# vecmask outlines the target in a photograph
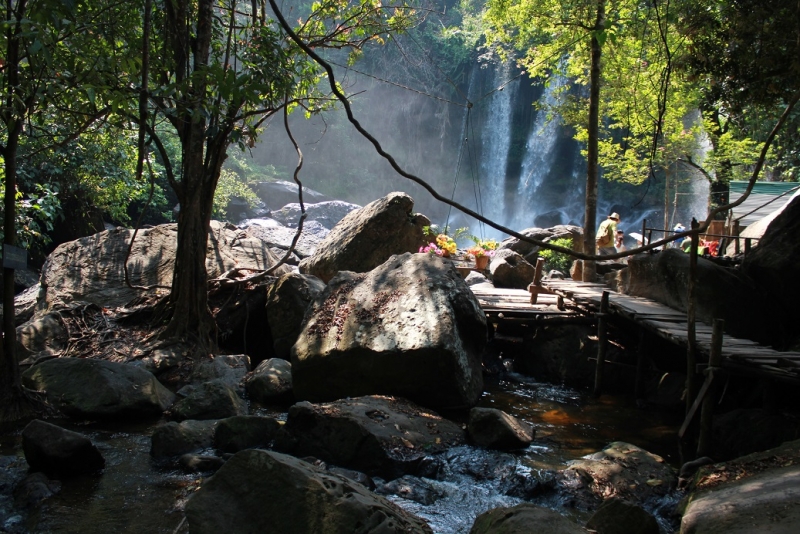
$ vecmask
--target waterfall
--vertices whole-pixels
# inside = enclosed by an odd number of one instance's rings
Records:
[[[554,76],[546,87],[541,99],[544,105],[538,110],[525,147],[526,151],[521,168],[521,173],[516,192],[516,209],[509,215],[508,226],[517,229],[522,229],[533,226],[536,215],[558,207],[544,205],[538,192],[552,168],[556,157],[555,147],[559,132],[560,125],[557,119],[548,119],[548,112],[557,102],[557,92],[564,86],[566,79],[560,76]]]
[[[520,80],[515,80],[500,90],[496,90],[490,97],[479,104],[483,107],[482,127],[480,131],[481,155],[479,174],[483,213],[487,216],[506,223],[505,216],[508,212],[506,198],[506,183],[508,171],[508,153],[511,142],[513,109]],[[498,88],[512,78],[512,65],[505,63],[494,68],[490,80],[492,89]]]

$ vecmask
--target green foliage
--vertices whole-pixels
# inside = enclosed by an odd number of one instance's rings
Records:
[[[544,270],[549,271],[554,269],[564,273],[569,273],[573,258],[566,254],[548,249],[541,249],[537,255],[545,259]],[[550,241],[550,244],[565,248],[572,249],[573,243],[572,238],[560,238]]]
[[[234,172],[230,170],[222,169],[214,198],[212,217],[221,220],[228,220],[228,215],[227,210],[230,203],[234,198],[240,198],[246,201],[251,208],[256,206],[259,201],[257,194]]]
[[[35,184],[34,192],[28,195],[18,192],[16,196],[16,224],[17,246],[32,251],[42,251],[51,241],[46,232],[53,230],[54,225],[61,215],[60,204],[58,196],[58,190],[48,185]],[[0,196],[5,197],[5,180],[0,175]],[[4,206],[0,204],[0,218],[5,217]],[[4,230],[0,226],[0,241],[4,240]]]

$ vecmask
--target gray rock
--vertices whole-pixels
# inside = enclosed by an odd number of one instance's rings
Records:
[[[249,371],[250,367],[250,360],[248,356],[243,354],[239,355],[216,355],[209,359],[204,359],[200,362],[196,362],[190,376],[190,382],[195,383],[219,380],[225,383],[234,389],[239,387],[241,382]]]
[[[784,337],[783,312],[770,295],[753,284],[752,280],[742,275],[741,271],[719,266],[703,258],[698,258],[697,266],[696,305],[697,320],[711,324],[714,318],[724,319],[726,334],[751,339],[769,344]],[[628,258],[628,286],[622,288],[626,293],[651,299],[681,311],[687,311],[689,255],[677,249],[668,249],[658,254],[640,254]]]
[[[560,383],[573,387],[590,387],[594,384],[595,364],[588,359],[597,353],[596,343],[590,339],[597,330],[584,325],[554,325],[537,327],[536,335],[525,339],[524,349],[514,363],[523,373],[556,383]],[[614,377],[607,377],[606,381],[611,381]]]
[[[152,457],[158,460],[180,456],[186,453],[212,448],[215,429],[219,422],[212,420],[204,421],[188,420],[179,423],[172,421],[159,426],[154,429],[152,436],[150,453]]]
[[[188,386],[178,392],[183,395],[170,409],[171,418],[177,421],[182,421],[188,419],[206,420],[213,419],[221,419],[234,416],[247,414],[247,406],[243,399],[238,395],[236,389],[223,380],[218,379],[199,384]]]
[[[260,240],[277,253],[277,257],[281,258],[289,248],[296,234],[296,230],[285,226],[266,226],[252,224],[244,228],[248,234]],[[317,248],[329,231],[316,222],[306,222],[294,250],[294,255],[301,259],[306,258],[314,254]]]
[[[313,256],[302,261],[300,265],[300,272],[315,275],[326,283],[339,271],[367,272],[383,263],[392,255],[407,252],[417,252],[426,241],[422,228],[430,225],[430,221],[424,216],[412,213],[414,203],[412,198],[404,193],[394,192],[346,215],[331,231],[319,246]]]
[[[464,442],[464,432],[458,425],[442,418],[435,413],[399,398],[371,396],[341,400],[326,404],[297,403],[290,408],[285,428],[287,440],[276,444],[276,448],[300,457],[312,456],[332,464],[390,478],[413,471],[424,457]]]
[[[68,416],[83,418],[127,416],[132,417],[158,416],[173,404],[176,396],[166,388],[150,373],[137,367],[101,360],[70,358],[57,358],[42,362],[25,371],[22,376],[23,385],[33,390],[46,392],[48,401]]]
[[[248,397],[256,402],[267,403],[285,399],[292,394],[292,378],[291,363],[285,360],[278,358],[272,358],[261,363],[248,378],[245,384]]]
[[[529,424],[514,417],[501,410],[490,408],[481,408],[477,407],[470,410],[468,428],[469,435],[473,442],[484,448],[505,450],[523,448],[528,446],[534,439],[534,430]]]
[[[20,326],[31,319],[34,315],[41,287],[38,281],[38,275],[35,283],[21,292],[15,295],[14,299],[15,319],[15,325]],[[0,320],[4,315],[0,310]],[[15,270],[15,275],[20,272]],[[1,281],[3,276],[0,276]]]
[[[292,380],[296,398],[313,401],[324,401],[370,394],[398,395],[423,405],[438,408],[474,406],[482,391],[481,355],[486,342],[486,320],[477,300],[449,261],[427,254],[404,254],[393,258],[365,275],[343,271],[332,281],[314,303],[302,332],[292,350]]]
[[[245,449],[257,447],[268,447],[275,438],[282,426],[280,422],[270,417],[252,416],[235,416],[220,421],[216,428],[214,436],[214,444],[215,448],[225,453],[235,453]]]
[[[39,300],[37,314],[42,314],[76,301],[87,302],[106,307],[122,306],[143,293],[139,290],[131,289],[125,284],[123,262],[134,230],[120,229],[102,232],[60,245],[48,257],[42,269],[41,283],[43,295]],[[273,265],[277,260],[264,243],[232,225],[211,221],[207,250],[206,267],[210,279],[235,267],[265,269]],[[131,282],[140,285],[171,285],[177,238],[177,224],[166,224],[139,231],[137,235],[128,264]],[[275,274],[279,275],[289,271],[288,267],[280,267]]]
[[[29,475],[15,485],[13,492],[16,506],[23,509],[28,509],[37,507],[45,500],[60,492],[62,485],[60,481],[49,479],[43,472],[36,472]]]
[[[654,506],[677,487],[677,472],[660,457],[631,444],[622,442],[613,442],[602,450],[570,463],[568,468],[558,473],[557,478],[558,483],[567,493],[572,495],[579,507],[587,509],[595,508],[611,495],[638,504]]]
[[[529,534],[533,532],[537,534],[585,534],[585,530],[568,518],[553,510],[530,504],[525,503],[509,508],[496,508],[488,511],[478,516],[470,530],[470,534]]]
[[[184,454],[179,459],[179,464],[186,472],[193,473],[199,473],[214,472],[218,470],[224,465],[225,461],[221,458],[210,455]]]
[[[18,355],[20,359],[27,358],[34,354],[45,351],[51,354],[56,355],[66,348],[68,337],[67,331],[64,327],[61,319],[57,313],[49,313],[19,326],[16,330]]]
[[[289,203],[298,202],[298,186],[295,182],[285,181],[274,181],[270,182],[259,182],[251,186],[261,201],[266,205],[269,210],[277,210]],[[303,187],[303,199],[305,203],[314,203],[332,200],[332,199],[314,190],[307,187]]]
[[[374,494],[359,484],[320,470],[307,463],[292,457],[273,452],[251,449],[236,454],[192,496],[186,505],[186,517],[192,534],[247,534],[255,532],[268,532],[302,534],[350,534],[357,532],[365,534],[418,533],[433,533],[425,523],[384,498]]]
[[[105,460],[102,455],[92,442],[83,435],[40,420],[34,420],[26,426],[22,433],[22,446],[26,459],[32,471],[40,471],[51,477],[63,478],[95,473],[105,468]]]
[[[132,365],[138,365],[147,371],[157,375],[178,367],[180,363],[187,355],[189,351],[188,347],[180,344],[175,344],[154,350],[148,355],[132,363]]]
[[[338,222],[351,212],[362,207],[358,205],[336,200],[305,205],[307,217],[306,221],[314,221],[330,231]],[[279,210],[273,211],[272,217],[288,227],[295,228],[298,224],[301,213],[299,202],[286,205]]]
[[[573,251],[582,252],[583,248],[583,232],[581,227],[570,225],[558,225],[548,228],[531,228],[525,229],[519,232],[521,234],[536,240],[547,242],[562,238],[573,238]],[[518,239],[513,237],[510,237],[503,240],[498,247],[499,250],[508,249],[518,253],[526,259],[531,264],[535,265],[540,247]]]
[[[727,483],[692,496],[681,520],[681,532],[696,534],[741,534],[757,532],[792,534],[800,530],[800,508],[797,504],[800,499],[800,465],[768,469],[743,479]]]
[[[770,330],[773,334],[772,344],[778,339],[783,347],[800,347],[800,335],[796,327],[800,319],[797,303],[800,298],[800,248],[797,237],[800,232],[800,196],[795,195],[794,199],[785,206],[782,211],[769,225],[758,245],[744,259],[741,266],[742,273],[754,282],[765,296],[765,300],[771,308],[764,310],[759,304],[749,311],[748,317],[767,311],[775,311],[769,317],[776,321]],[[740,301],[746,309],[749,295],[740,295]],[[759,321],[752,327],[756,331],[764,321]],[[731,310],[732,315],[748,310]]]
[[[535,268],[519,254],[509,249],[501,249],[496,252],[495,256],[491,260],[489,268],[494,286],[498,287],[520,289],[526,289],[533,281]]]
[[[435,488],[431,483],[427,482],[423,478],[411,477],[407,475],[388,482],[376,488],[376,492],[383,495],[394,495],[401,498],[428,506],[434,503],[444,496],[444,492]]]
[[[613,498],[604,502],[588,520],[586,528],[599,534],[659,534],[660,530],[658,523],[652,515],[638,505],[617,498]]]
[[[471,271],[465,279],[465,283],[471,287],[475,285],[481,284],[485,284],[490,283],[488,279],[482,274],[475,271]]]
[[[280,277],[268,290],[266,308],[268,324],[273,338],[274,347],[276,356],[288,360],[291,356],[290,352],[302,329],[302,325],[305,314],[309,306],[325,288],[325,284],[315,276],[294,273],[290,273]]]

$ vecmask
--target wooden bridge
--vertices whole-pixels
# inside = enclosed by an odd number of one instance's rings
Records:
[[[528,291],[522,290],[496,289],[486,283],[471,288],[491,323],[508,322],[522,322],[533,326],[567,322],[574,323],[583,322],[597,325],[598,353],[596,361],[595,394],[601,394],[607,335],[607,322],[616,316],[632,322],[641,328],[685,349],[687,353],[687,397],[686,418],[678,436],[683,439],[696,414],[701,411],[697,456],[707,455],[710,447],[711,422],[716,385],[714,379],[720,373],[729,373],[743,376],[754,376],[800,384],[800,352],[780,352],[752,341],[724,335],[722,320],[712,325],[694,322],[694,344],[690,351],[690,325],[686,314],[649,299],[616,293],[603,284],[566,280],[541,280],[539,269]],[[641,397],[645,354],[643,340],[639,346],[635,389],[637,398]],[[696,378],[701,371],[706,375],[701,388]],[[706,358],[696,358],[697,353]]]

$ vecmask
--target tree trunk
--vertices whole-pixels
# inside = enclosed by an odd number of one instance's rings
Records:
[[[7,54],[5,69],[7,78],[5,108],[2,119],[7,130],[7,141],[2,153],[5,165],[4,222],[4,244],[16,246],[16,168],[19,139],[22,129],[24,109],[20,110],[21,100],[16,93],[20,83],[19,67],[20,59],[20,39],[21,29],[18,22],[16,25],[10,24],[6,32]],[[3,409],[8,409],[9,399],[20,398],[22,392],[19,369],[16,354],[16,335],[14,297],[15,290],[14,269],[4,267],[3,300],[3,337],[0,358],[0,398],[5,405]],[[16,12],[12,13],[10,5],[6,14],[9,22],[24,13],[26,5],[25,1],[17,3]]]
[[[585,252],[595,251],[598,185],[598,147],[601,64],[602,48],[596,32],[604,30],[605,18],[605,0],[597,0],[597,17],[591,37],[590,95],[589,102],[588,136],[587,149],[587,176],[585,198],[584,243]],[[595,261],[583,261],[583,281],[593,282],[596,275]]]

